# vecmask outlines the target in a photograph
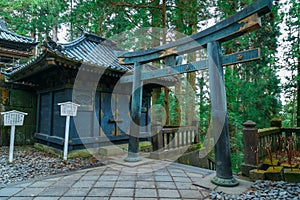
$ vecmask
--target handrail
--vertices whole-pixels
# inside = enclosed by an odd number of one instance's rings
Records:
[[[270,143],[272,139],[271,148],[272,152],[274,153],[280,149],[281,147],[282,151],[284,147],[278,145],[282,143],[278,142],[280,141],[280,137],[283,137],[288,138],[292,136],[294,137],[295,143],[294,150],[300,150],[300,143],[299,145],[300,137],[300,127],[270,127],[272,128],[268,128],[260,129],[258,131],[258,145],[262,148],[266,146],[266,143]],[[259,159],[264,159],[267,155],[267,154],[266,150],[262,149],[259,152]]]
[[[153,125],[152,130],[154,133],[152,139],[153,151],[160,151],[162,152],[167,150],[174,149],[194,144],[199,143],[199,127],[196,125],[192,126],[167,126],[163,127],[159,126],[154,126]]]
[[[150,157],[157,159],[164,159],[169,156],[173,157],[172,156],[176,155],[176,151],[180,155],[190,148],[189,147],[200,142],[199,122],[194,121],[192,126],[166,126],[162,127],[159,125],[153,125],[152,128],[153,137],[151,138],[152,142],[153,152],[151,152]],[[212,152],[207,155],[207,167],[212,170],[216,170],[216,166],[214,158],[214,153]]]
[[[271,135],[275,133],[277,133],[281,132],[281,128],[277,127],[272,127],[268,128],[258,129],[258,136],[261,137]]]

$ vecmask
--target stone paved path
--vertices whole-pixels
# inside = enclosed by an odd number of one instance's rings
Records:
[[[9,185],[0,189],[0,200],[4,200],[8,199],[15,200],[27,200],[31,199],[40,200],[84,200],[135,200],[152,200],[156,199],[165,200],[171,200],[182,199],[186,200],[193,199],[209,199],[209,190],[193,185],[193,183],[199,181],[214,172],[209,170],[168,162],[152,160],[148,160],[140,165],[129,164],[128,166],[119,163],[115,164],[109,164],[105,166],[89,169],[67,174],[51,176],[47,178],[17,184]]]

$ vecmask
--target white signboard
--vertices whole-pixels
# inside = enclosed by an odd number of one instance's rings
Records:
[[[77,108],[79,105],[72,102],[66,102],[64,103],[58,103],[59,106],[60,104],[61,116],[76,116],[77,114]]]
[[[76,104],[72,102],[65,102],[63,103],[58,103],[58,104],[61,108],[61,116],[66,116],[66,122],[65,133],[64,148],[63,159],[67,161],[68,147],[69,133],[70,119],[71,116],[76,116],[77,114],[77,107],[81,105]]]
[[[4,126],[22,126],[24,121],[24,116],[28,114],[27,113],[21,112],[15,110],[11,110],[13,111],[3,112],[0,114],[4,115]]]
[[[1,115],[4,115],[4,126],[11,126],[10,137],[9,157],[9,162],[12,163],[13,161],[14,142],[15,134],[15,126],[22,126],[24,121],[24,116],[28,114],[26,113],[14,110],[6,112],[1,112]]]

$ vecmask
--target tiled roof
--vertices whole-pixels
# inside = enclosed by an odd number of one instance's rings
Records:
[[[96,35],[84,32],[80,37],[73,41],[65,44],[60,43],[60,44],[50,40],[47,44],[47,48],[54,50],[59,53],[68,58],[87,63],[120,71],[128,71],[128,68],[119,64],[115,53],[113,52],[119,50],[114,43],[110,41]]]
[[[42,53],[32,60],[25,64],[18,66],[13,67],[9,69],[5,72],[2,73],[7,76],[12,77],[17,74],[23,77],[27,76],[24,72],[37,67],[37,64],[48,56],[56,56],[79,63],[84,63],[103,68],[108,68],[116,71],[125,72],[131,70],[125,66],[119,65],[117,57],[114,52],[119,50],[114,43],[110,41],[96,35],[84,32],[80,37],[73,41],[66,43],[60,43],[54,42],[50,37],[47,41],[43,43],[43,47]]]
[[[0,40],[2,40],[12,42],[22,43],[28,45],[32,45],[34,46],[38,44],[34,38],[22,36],[12,32],[8,30],[6,26],[4,21],[0,20]]]
[[[19,77],[25,77],[30,74],[25,75],[25,72],[28,73],[34,68],[37,68],[39,62],[47,58],[48,56],[53,57],[53,55],[69,60],[73,61],[73,62],[90,64],[97,67],[106,68],[110,69],[114,71],[123,72],[133,72],[133,66],[124,66],[119,64],[117,56],[115,52],[120,51],[112,41],[103,38],[96,35],[84,32],[80,37],[75,40],[68,43],[59,43],[55,42],[49,38],[47,42],[44,42],[43,46],[44,50],[39,56],[27,63],[23,65],[14,67],[7,71],[2,74],[12,77],[18,74]],[[166,77],[161,80],[174,82],[178,80],[173,77]],[[148,65],[144,68],[147,72],[155,69]],[[39,67],[39,71],[44,69]]]

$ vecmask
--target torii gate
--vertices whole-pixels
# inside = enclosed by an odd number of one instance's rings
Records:
[[[260,17],[270,12],[274,0],[258,0],[241,11],[230,17],[205,30],[188,37],[183,38],[174,42],[146,50],[122,53],[118,56],[120,64],[127,65],[134,65],[135,70],[133,75],[121,78],[120,82],[124,83],[129,82],[133,82],[133,89],[131,115],[134,122],[139,123],[141,115],[142,99],[142,84],[143,80],[173,75],[195,71],[208,68],[210,80],[210,90],[212,113],[212,127],[224,124],[219,138],[214,135],[215,139],[215,145],[216,175],[212,180],[213,184],[225,186],[234,186],[238,185],[237,180],[233,177],[231,163],[231,159],[229,143],[229,133],[227,121],[227,113],[226,96],[223,70],[223,66],[260,59],[260,50],[258,49],[241,52],[229,55],[222,56],[221,51],[221,43],[230,40],[257,29],[261,27]],[[207,48],[208,56],[208,60],[195,62],[183,65],[175,66],[175,62],[176,56],[195,51],[203,48]],[[138,161],[139,130],[138,126],[131,124],[129,140],[128,156],[125,161],[133,162]],[[166,65],[171,67],[143,73],[141,64],[164,59],[165,59]],[[220,113],[224,114],[222,119]]]

